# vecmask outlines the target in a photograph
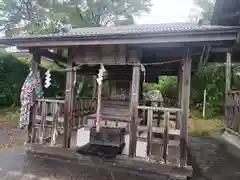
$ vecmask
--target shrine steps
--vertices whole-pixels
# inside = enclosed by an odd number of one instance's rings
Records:
[[[179,140],[176,140],[171,138],[169,139],[168,150],[168,162],[175,164],[179,162],[179,152],[178,154],[179,148]],[[147,138],[146,136],[143,132],[141,135],[137,137],[136,157],[147,159],[148,159],[147,152]],[[158,161],[162,159],[163,148],[164,140],[158,137],[154,137],[152,141],[152,147],[151,158]],[[86,146],[90,141],[90,128],[86,127],[84,127],[77,130],[77,138],[76,147],[79,148]],[[129,155],[129,148],[130,140],[129,133],[125,133],[124,139],[125,143],[125,145],[123,149],[121,154],[124,155]]]

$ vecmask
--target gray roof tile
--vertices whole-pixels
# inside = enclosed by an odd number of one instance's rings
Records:
[[[170,23],[168,24],[164,24],[144,25],[131,25],[123,26],[103,27],[78,28],[72,29],[67,33],[59,33],[49,35],[51,36],[92,36],[123,35],[137,34],[154,33],[163,33],[186,32],[198,31],[213,30],[230,29],[235,27],[225,26],[218,26],[204,25],[200,25],[188,23]],[[45,36],[50,36],[48,35],[42,35]]]

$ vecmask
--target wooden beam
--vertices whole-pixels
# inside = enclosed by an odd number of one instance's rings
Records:
[[[188,129],[189,111],[190,94],[190,90],[191,72],[191,64],[192,60],[188,51],[188,53],[183,61],[182,68],[183,72],[182,87],[182,104],[181,102],[182,110],[182,117],[180,131],[180,164],[182,167],[187,165],[187,154],[188,136]]]
[[[49,51],[46,49],[37,49],[34,48],[30,49],[30,52],[32,52],[39,55],[40,56],[42,56],[48,59],[52,59],[58,66],[63,68],[67,67],[65,65],[67,62],[67,58],[59,54],[54,53]]]
[[[137,131],[137,124],[136,124],[138,116],[138,111],[137,107],[139,102],[139,92],[140,74],[140,63],[139,65],[135,65],[133,66],[132,83],[131,91],[130,114],[130,142],[129,151],[129,155],[133,157],[136,155],[136,151]],[[136,63],[139,62],[139,58],[138,51],[136,50],[130,50],[130,54],[129,60]]]
[[[66,84],[65,95],[64,114],[64,138],[63,147],[66,148],[70,148],[71,137],[72,123],[73,115],[72,111],[73,105],[73,85],[74,77],[73,70],[71,71],[67,71],[66,76]],[[73,59],[71,56],[71,50],[69,47],[68,56],[69,58],[67,62],[67,68],[73,68]]]
[[[212,48],[211,51],[212,52],[220,53],[224,53],[229,52],[230,47],[215,47],[217,48]]]
[[[36,53],[41,55],[42,56],[47,57],[47,58],[59,61],[66,63],[68,60],[69,59],[65,57],[60,54],[55,53],[48,51],[50,50],[44,49],[40,49],[38,50],[34,50]],[[32,51],[33,51],[33,50],[29,50]]]

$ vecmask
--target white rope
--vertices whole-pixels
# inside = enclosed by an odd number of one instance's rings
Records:
[[[144,66],[159,65],[170,64],[175,62],[179,62],[182,60],[180,59],[181,60],[177,60],[167,61],[162,62],[146,63],[131,63],[115,64],[103,64],[106,65],[118,66],[121,65],[137,65]],[[70,68],[61,68],[53,69],[52,71],[64,72],[69,71],[73,71],[73,70],[75,71],[81,69],[82,66],[85,65],[100,65],[104,63],[83,63],[85,64],[80,64],[77,66]]]

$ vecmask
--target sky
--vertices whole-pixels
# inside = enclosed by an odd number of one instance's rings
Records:
[[[138,24],[156,24],[163,23],[180,22],[184,22],[189,21],[189,15],[191,11],[192,8],[194,8],[194,5],[193,0],[152,0],[153,5],[150,14],[145,14],[141,16],[143,17],[139,17],[135,19]]]

